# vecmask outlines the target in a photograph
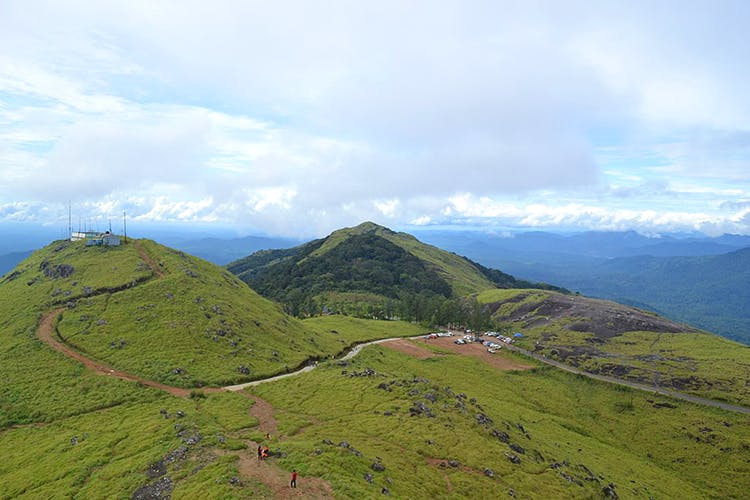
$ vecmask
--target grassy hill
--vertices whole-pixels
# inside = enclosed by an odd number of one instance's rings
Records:
[[[60,309],[57,330],[72,346],[113,366],[175,385],[216,384],[274,373],[303,356],[335,354],[355,342],[425,332],[419,325],[327,315],[300,321],[285,315],[277,306],[258,296],[224,269],[144,239],[115,248],[86,248],[82,243],[56,242],[33,254],[0,282],[0,454],[0,498],[130,498],[168,496],[175,499],[284,497],[289,473],[293,468],[300,472],[299,494],[313,496],[326,495],[326,483],[335,497],[460,498],[598,498],[616,495],[620,498],[739,498],[744,495],[749,471],[750,429],[749,417],[593,381],[542,366],[523,371],[502,371],[486,362],[419,341],[413,348],[428,353],[420,359],[383,346],[369,346],[353,359],[322,361],[315,371],[252,388],[254,394],[194,392],[190,397],[176,397],[145,385],[94,373],[37,339],[40,318]],[[540,303],[553,296],[559,301],[581,298],[530,289],[484,291],[478,299],[513,326],[524,325],[528,344],[554,332],[558,339],[600,337],[619,332],[618,327],[589,312],[592,335],[577,326],[581,318],[545,310]],[[613,345],[621,338],[624,349],[639,349],[652,341],[647,330],[630,335],[630,322],[623,323],[629,331],[607,337]],[[727,345],[709,344],[717,374],[726,374],[731,360],[727,356]],[[253,455],[268,431],[275,457],[261,465]],[[673,324],[653,317],[649,320],[664,331],[659,334],[698,338],[699,332],[668,332]],[[680,344],[700,376],[703,359],[694,345]],[[247,375],[236,370],[241,362],[251,370]],[[551,323],[531,324],[543,314]]]
[[[82,242],[58,242],[36,252],[5,278],[0,286],[0,294],[13,304],[0,325],[4,331],[25,331],[28,335],[41,311],[60,308],[60,316],[55,325],[57,334],[76,350],[116,368],[163,383],[187,388],[231,384],[293,369],[310,358],[329,355],[343,350],[340,340],[307,328],[300,321],[285,314],[279,306],[260,296],[227,271],[202,260],[146,240],[139,240],[117,248],[85,247]]]
[[[313,311],[349,300],[353,305],[363,302],[382,303],[388,299],[402,301],[417,295],[428,297],[457,298],[496,287],[508,288],[542,286],[520,281],[499,271],[486,268],[465,258],[422,243],[411,235],[396,232],[370,222],[366,222],[355,227],[338,230],[323,239],[313,241],[295,248],[259,252],[229,264],[228,269],[263,295],[286,304],[295,315],[303,311]],[[345,312],[356,311],[356,305]]]
[[[590,372],[672,389],[709,398],[750,405],[750,347],[704,332],[645,311],[612,302],[539,290],[491,290],[479,294],[478,300],[492,311],[493,318],[509,332],[521,331],[524,337],[518,340],[519,345],[529,350],[583,369]]]
[[[301,379],[256,387],[252,391],[273,404],[286,455],[280,462],[285,469],[328,478],[337,494],[346,498],[381,498],[384,491],[397,498],[742,498],[746,492],[750,435],[748,417],[685,403],[599,382],[544,367],[523,371],[501,371],[483,362],[419,342],[418,346],[433,354],[421,360],[383,346],[369,348],[346,366],[331,361]]]

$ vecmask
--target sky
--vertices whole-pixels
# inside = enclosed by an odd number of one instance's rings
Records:
[[[743,1],[522,1],[224,1],[71,1],[1,0],[0,5],[0,221],[66,227],[70,205],[75,221],[120,220],[126,211],[129,224],[230,228],[240,234],[315,237],[368,219],[395,228],[465,227],[495,229],[635,230],[647,234],[678,231],[750,234],[750,3]]]

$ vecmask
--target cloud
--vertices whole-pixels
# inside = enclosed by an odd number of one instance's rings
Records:
[[[139,219],[212,221],[307,235],[372,218],[390,224],[505,220],[513,224],[615,228],[631,226],[678,227],[711,225],[742,230],[732,202],[749,196],[750,70],[743,62],[749,39],[743,23],[748,10],[743,3],[728,2],[720,6],[633,2],[625,5],[543,2],[533,5],[499,2],[379,2],[374,4],[285,2],[262,4],[221,0],[175,4],[139,1],[119,3],[4,2],[0,19],[0,43],[12,49],[0,53],[0,203],[29,202],[21,212],[29,217],[44,204],[70,200],[105,211],[125,209]]]

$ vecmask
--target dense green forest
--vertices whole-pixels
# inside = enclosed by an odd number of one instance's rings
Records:
[[[492,325],[490,313],[471,296],[487,288],[538,288],[565,291],[556,287],[519,280],[508,274],[485,267],[470,260],[423,244],[411,236],[393,232],[371,223],[343,232],[337,232],[328,237],[289,249],[260,251],[229,265],[229,269],[262,295],[282,303],[290,314],[306,317],[327,313],[339,313],[368,318],[387,319],[395,318],[435,325],[459,324],[475,328],[488,328]],[[458,293],[456,288],[467,289],[466,283],[481,283],[471,294]],[[457,285],[444,276],[460,274],[466,279]]]

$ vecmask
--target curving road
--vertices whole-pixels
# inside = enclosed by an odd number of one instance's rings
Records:
[[[57,351],[80,362],[88,368],[101,375],[110,376],[124,380],[138,382],[144,385],[162,390],[178,397],[187,397],[192,390],[167,385],[118,370],[86,356],[65,343],[59,336],[55,335],[54,321],[65,309],[58,308],[48,312],[43,316],[37,329],[38,338]],[[507,349],[516,352],[540,362],[574,374],[585,376],[589,378],[658,394],[693,403],[714,407],[733,412],[750,414],[750,408],[682,393],[658,387],[590,373],[554,360],[549,359],[513,345],[505,345]],[[312,364],[292,372],[256,380],[245,383],[214,388],[203,388],[197,389],[207,393],[226,391],[236,392],[251,387],[302,374],[314,370],[317,364]],[[358,354],[364,347],[407,338],[418,338],[424,335],[409,337],[399,337],[376,340],[355,345],[340,360],[349,360]],[[163,276],[163,272],[136,240],[135,245],[139,254],[159,279]]]
[[[720,408],[728,411],[741,413],[750,414],[750,408],[731,404],[678,392],[655,386],[648,385],[607,376],[590,373],[572,366],[544,357],[513,345],[505,345],[504,347],[540,362],[574,374],[586,376],[591,379],[602,381],[662,395],[698,404]]]

